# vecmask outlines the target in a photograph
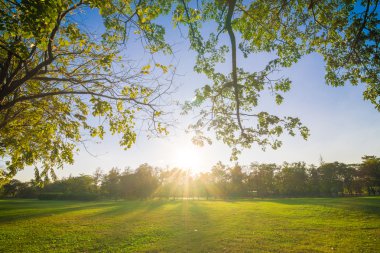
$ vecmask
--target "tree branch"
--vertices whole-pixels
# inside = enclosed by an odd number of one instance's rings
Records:
[[[75,9],[84,3],[81,1],[77,4],[75,4],[59,15],[58,15],[55,27],[54,27],[49,36],[49,41],[48,45],[47,50],[48,57],[40,63],[34,68],[30,71],[26,73],[24,77],[13,82],[8,86],[1,90],[0,97],[0,101],[1,101],[7,96],[13,92],[19,87],[23,85],[25,82],[29,80],[38,73],[40,72],[40,70],[52,63],[56,58],[53,54],[53,46],[52,46],[55,36],[57,33],[64,17],[71,11]]]
[[[237,70],[236,43],[236,39],[233,31],[231,22],[234,11],[235,6],[236,4],[236,0],[229,0],[228,3],[228,11],[226,19],[226,23],[225,26],[228,32],[230,38],[232,51],[232,74],[235,100],[236,104],[236,111],[237,121],[242,134],[244,134],[244,129],[241,122],[240,115],[240,109],[239,90],[239,86],[237,82]]]
[[[126,101],[131,101],[134,103],[141,105],[148,106],[153,109],[154,105],[149,103],[150,102],[145,103],[133,98],[123,97],[111,96],[100,93],[88,91],[58,91],[56,92],[50,92],[37,94],[29,96],[22,96],[7,103],[3,105],[0,105],[0,111],[2,111],[8,109],[12,107],[16,104],[25,101],[48,97],[62,95],[89,95],[97,97],[100,97],[113,100]]]

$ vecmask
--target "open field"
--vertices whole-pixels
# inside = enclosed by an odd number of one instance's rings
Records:
[[[21,200],[0,200],[0,252],[379,252],[380,246],[380,197],[362,198],[353,198],[277,199],[240,201],[170,200],[88,202]]]

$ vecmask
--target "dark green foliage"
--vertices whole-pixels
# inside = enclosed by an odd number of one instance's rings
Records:
[[[91,201],[98,200],[100,196],[95,193],[84,193],[78,192],[76,193],[41,193],[38,195],[38,199],[41,200],[70,200],[87,201]]]
[[[362,180],[363,184],[367,189],[368,195],[372,194],[375,196],[376,192],[380,192],[380,158],[378,158],[374,156],[363,156],[363,161],[359,168],[359,176]]]
[[[23,183],[18,180],[14,179],[12,179],[9,183],[5,184],[0,190],[0,196],[8,197],[29,198],[36,198],[38,193],[39,189],[34,183],[34,181],[28,182]]]
[[[54,183],[49,183],[42,189],[38,195],[38,199],[43,200],[80,200],[84,201],[93,200],[99,199],[99,195],[97,191],[97,187],[93,177],[88,175],[83,175],[76,177],[71,177],[53,182]]]
[[[120,197],[121,197],[120,184],[120,173],[118,169],[116,168],[112,168],[106,176],[105,174],[101,183],[101,189],[104,195],[110,198],[114,198],[116,199]]]
[[[6,197],[15,197],[22,183],[18,180],[14,179],[7,184],[2,187],[3,189],[3,195]]]
[[[119,187],[120,195],[124,198],[131,198],[135,197],[143,199],[152,196],[152,195],[159,185],[157,176],[154,168],[147,164],[141,164],[136,170],[134,174],[128,171],[124,172],[119,178],[120,179],[119,183]]]
[[[341,163],[336,162],[334,163],[328,163],[324,164],[319,167],[319,172],[321,180],[320,181],[321,183],[320,188],[323,195],[332,196],[337,196],[339,192],[343,192],[343,178],[341,174],[345,170],[347,166],[346,165]]]
[[[278,190],[279,195],[302,196],[308,193],[307,184],[308,177],[307,172],[306,164],[300,162],[298,163],[289,164],[285,163],[282,169],[276,176],[276,183]]]
[[[274,185],[274,175],[277,170],[279,170],[279,167],[275,164],[251,164],[250,167],[251,172],[250,173],[248,182],[251,190],[257,193],[257,195],[262,197],[274,195],[275,188]]]
[[[237,164],[236,165],[230,168],[229,169],[229,176],[230,180],[228,190],[229,196],[234,197],[243,197],[247,196],[248,193],[247,176],[244,172],[242,167]]]
[[[38,199],[43,200],[61,200],[62,198],[63,193],[41,193],[38,195]]]
[[[33,182],[23,183],[17,180],[12,180],[0,190],[3,197],[36,198],[47,200],[85,200],[108,199],[144,199],[156,197],[161,198],[224,198],[269,197],[295,197],[310,196],[319,197],[324,196],[328,197],[361,195],[365,194],[372,195],[380,195],[380,159],[374,156],[365,156],[362,163],[350,165],[338,162],[330,163],[323,163],[318,167],[312,165],[308,166],[304,162],[292,163],[285,163],[281,166],[274,164],[261,164],[253,163],[249,166],[243,166],[236,164],[230,167],[220,162],[213,166],[210,172],[204,172],[194,176],[190,172],[178,168],[168,169],[155,168],[147,164],[143,164],[133,171],[129,169],[122,172],[116,168],[111,169],[106,175],[98,171],[93,176],[85,175],[67,178],[46,184],[44,188],[36,187]]]

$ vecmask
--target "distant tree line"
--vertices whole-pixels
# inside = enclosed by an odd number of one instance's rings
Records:
[[[163,198],[173,199],[180,198],[238,198],[261,197],[307,197],[369,195],[380,195],[380,158],[373,156],[364,156],[361,164],[347,164],[338,162],[330,163],[321,162],[320,166],[308,165],[304,162],[290,163],[283,163],[282,165],[253,163],[248,166],[235,165],[230,167],[220,162],[213,166],[211,170],[194,175],[189,171],[177,168],[169,168],[165,169],[153,167],[144,163],[134,170],[127,169],[123,171],[113,167],[108,173],[102,173],[99,168],[93,175],[83,175],[65,178],[51,182],[47,181],[43,187],[37,185],[33,180],[29,182],[22,182],[14,179],[0,189],[0,196],[11,198],[32,198],[62,200],[130,199]]]

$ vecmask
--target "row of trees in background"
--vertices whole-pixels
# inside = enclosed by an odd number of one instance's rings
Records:
[[[176,168],[161,169],[145,164],[140,165],[136,170],[127,169],[123,171],[113,167],[108,173],[102,173],[99,169],[92,175],[83,175],[65,178],[52,182],[46,182],[45,187],[39,187],[32,181],[23,183],[14,179],[0,189],[0,194],[4,197],[10,197],[52,199],[66,199],[91,200],[103,198],[108,199],[143,199],[152,197],[165,198],[221,198],[262,197],[338,196],[349,195],[375,195],[380,194],[380,158],[373,156],[364,156],[361,164],[329,163],[321,162],[320,166],[308,165],[304,162],[290,163],[285,163],[281,165],[252,163],[248,166],[243,166],[236,164],[232,167],[225,165],[220,162],[213,166],[210,172],[204,172],[194,175],[189,171]]]

